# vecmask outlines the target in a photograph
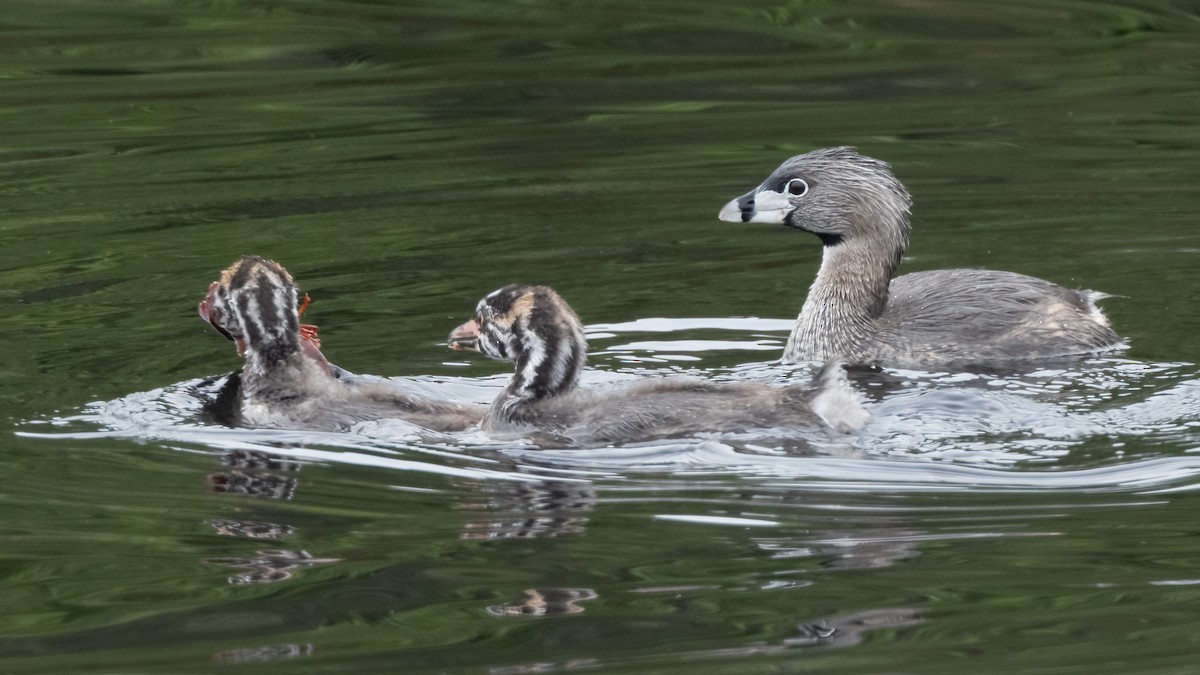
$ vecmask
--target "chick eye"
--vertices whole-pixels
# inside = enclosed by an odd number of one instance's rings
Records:
[[[803,179],[795,178],[789,181],[786,186],[786,189],[789,194],[795,196],[801,196],[807,193],[809,186]]]

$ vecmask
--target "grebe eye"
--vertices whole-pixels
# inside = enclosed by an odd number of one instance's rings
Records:
[[[809,186],[805,180],[798,178],[794,178],[789,181],[786,186],[786,189],[788,193],[794,196],[801,196],[807,193]]]

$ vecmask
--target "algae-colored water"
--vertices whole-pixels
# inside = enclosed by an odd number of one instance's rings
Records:
[[[6,359],[0,362],[0,670],[7,672],[210,672],[246,665],[262,672],[1186,672],[1194,668],[1200,613],[1200,543],[1195,522],[1200,474],[1197,189],[1200,178],[1200,18],[1193,3],[1171,2],[443,2],[108,2],[11,0],[0,18],[0,287]],[[802,379],[809,371],[772,365],[820,260],[816,238],[780,227],[721,224],[715,213],[792,154],[843,143],[889,162],[914,195],[914,238],[904,270],[975,266],[1018,271],[1113,294],[1104,307],[1132,348],[1116,356],[1013,373],[856,373],[874,419],[861,433],[782,448],[747,437],[551,452],[473,435],[430,437],[385,422],[342,435],[221,429],[197,421],[188,383],[237,368],[236,351],[195,316],[195,306],[218,271],[244,252],[280,259],[315,300],[305,317],[321,325],[327,355],[341,366],[487,401],[508,366],[446,352],[443,341],[484,293],[513,280],[554,285],[592,327],[592,384],[672,370],[722,379]]]

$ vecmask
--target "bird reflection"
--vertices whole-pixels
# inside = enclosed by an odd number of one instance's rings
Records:
[[[222,456],[221,463],[231,469],[229,471],[210,474],[207,478],[208,485],[214,492],[246,495],[277,500],[292,500],[299,480],[291,477],[276,475],[281,472],[298,472],[302,465],[298,462],[281,459],[264,452],[235,450]]]
[[[220,462],[231,470],[207,475],[207,484],[216,492],[281,500],[293,499],[298,482],[295,478],[277,474],[299,472],[302,463],[277,457],[265,452],[236,450],[223,455]],[[238,568],[246,568],[246,572],[227,577],[228,584],[240,585],[274,583],[292,578],[297,570],[303,567],[338,562],[337,558],[317,558],[306,551],[274,549],[256,551],[253,556],[207,559],[207,563]],[[294,534],[295,529],[292,525],[250,520],[212,519],[206,522],[220,535],[260,541],[277,541]]]
[[[821,646],[840,647],[854,646],[862,642],[863,634],[873,630],[901,628],[913,626],[924,622],[924,614],[920,610],[908,608],[866,610],[850,614],[821,619],[812,622],[802,623],[797,626],[797,636],[783,639],[783,645],[789,647]]]
[[[205,562],[212,564],[242,568],[248,568],[248,572],[228,577],[228,582],[233,585],[259,584],[272,583],[292,578],[299,568],[321,564],[326,564],[341,561],[336,558],[315,558],[306,551],[274,550],[264,550],[256,552],[254,557],[244,558],[228,558],[210,559]]]
[[[798,625],[796,637],[785,638],[778,643],[757,642],[737,647],[679,652],[672,655],[673,663],[698,663],[722,659],[743,659],[757,655],[779,655],[798,648],[816,647],[831,648],[849,647],[859,644],[863,639],[864,634],[874,630],[908,628],[925,622],[925,616],[921,610],[906,608],[873,609],[821,619]],[[532,673],[557,672],[584,669],[600,672],[613,664],[606,664],[603,659],[589,658],[558,662],[544,661],[516,665],[491,667],[488,671],[491,675],[522,675]],[[740,672],[736,667],[729,672]]]
[[[490,606],[486,609],[490,615],[501,617],[524,616],[543,616],[563,614],[575,614],[585,612],[584,608],[575,604],[594,599],[599,596],[594,590],[585,588],[565,589],[549,588],[551,589],[525,589],[525,599],[512,603]]]
[[[757,539],[756,544],[762,550],[770,553],[773,558],[821,557],[826,559],[820,565],[827,569],[866,569],[887,567],[899,560],[915,557],[919,554],[918,544],[921,540],[921,532],[909,529],[870,528],[855,530],[821,530],[814,533],[814,538],[804,540],[768,539]]]
[[[212,519],[206,522],[216,530],[218,535],[229,536],[246,539],[275,541],[294,533],[294,529],[291,525],[253,521],[241,521],[226,519]]]
[[[294,658],[300,656],[312,655],[314,647],[310,642],[305,644],[284,644],[232,650],[217,653],[212,656],[215,661],[232,664],[271,661]]]
[[[497,514],[494,518],[466,523],[460,538],[464,540],[489,540],[545,538],[582,533],[589,518],[577,514],[593,511],[596,503],[595,489],[590,483],[561,481],[537,482],[495,482],[478,485],[475,490],[481,497],[481,501],[465,503],[459,508],[485,510]]]

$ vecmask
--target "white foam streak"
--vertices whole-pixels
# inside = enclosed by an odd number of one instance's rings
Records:
[[[1155,487],[1200,479],[1200,456],[1165,457],[1083,469],[1043,471],[1019,471],[916,460],[897,460],[870,458],[801,457],[740,453],[732,446],[715,441],[590,450],[585,456],[577,451],[537,451],[539,461],[569,465],[583,463],[590,467],[621,468],[627,473],[669,471],[676,476],[696,477],[734,474],[749,478],[788,478],[788,483],[758,483],[763,486],[854,492],[1019,490],[1038,491],[1057,490],[1158,492]]]
[[[700,515],[656,514],[654,520],[682,522],[701,524],[752,527],[774,527],[779,526],[780,522],[757,519]]]
[[[738,317],[736,318],[645,318],[627,322],[593,324],[586,327],[589,339],[598,334],[636,332],[656,333],[703,329],[715,329],[753,332],[757,331],[790,333],[795,319],[775,319],[752,317]]]

